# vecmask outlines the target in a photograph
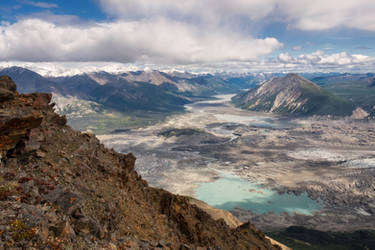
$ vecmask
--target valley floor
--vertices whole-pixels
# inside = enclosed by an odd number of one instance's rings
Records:
[[[266,231],[274,231],[293,225],[304,226],[320,230],[347,231],[359,229],[375,229],[375,121],[358,121],[344,118],[336,120],[318,117],[291,120],[267,114],[244,111],[233,107],[229,102],[230,96],[219,96],[218,100],[199,102],[187,106],[189,113],[174,116],[159,124],[144,128],[128,130],[123,133],[98,136],[102,142],[120,152],[133,152],[137,158],[136,169],[151,185],[161,187],[180,195],[197,196],[196,191],[202,184],[215,181],[220,178],[223,171],[238,176],[252,183],[260,184],[279,193],[289,193],[298,195],[306,192],[309,197],[321,204],[321,209],[310,214],[286,213],[255,213],[239,207],[234,208],[232,212],[242,221],[249,220],[259,228]]]

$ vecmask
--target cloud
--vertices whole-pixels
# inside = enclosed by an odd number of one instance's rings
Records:
[[[165,0],[100,0],[101,5],[106,12],[118,18],[137,20],[157,16],[167,17],[173,19],[192,20],[195,22],[207,22],[224,24],[227,22],[232,22],[236,18],[246,18],[247,22],[262,19],[283,21],[291,28],[306,30],[326,30],[339,27],[352,28],[364,30],[375,31],[375,0],[313,0],[285,0],[281,1],[273,0],[234,0],[230,1],[224,0],[191,0],[187,1]]]
[[[11,61],[52,62],[108,62],[174,65],[191,68],[202,66],[207,68],[216,67],[242,68],[249,67],[279,70],[302,67],[331,68],[340,65],[345,68],[372,64],[372,58],[364,55],[350,55],[345,52],[336,54],[326,54],[320,51],[295,57],[285,53],[271,60],[262,60],[263,56],[270,54],[283,46],[275,37],[254,37],[250,27],[265,21],[286,23],[290,29],[313,30],[324,30],[344,27],[375,31],[375,0],[348,0],[344,1],[334,0],[298,0],[250,0],[190,0],[186,1],[166,0],[98,0],[102,8],[110,17],[112,21],[83,23],[74,16],[56,15],[50,11],[35,13],[30,16],[20,18],[16,23],[0,24],[0,60]],[[23,1],[25,3],[44,8],[54,8],[58,5],[43,2]],[[293,46],[293,51],[301,51],[303,46]]]
[[[21,2],[20,0],[21,3],[29,5],[36,7],[48,9],[53,8],[58,8],[58,5],[54,3],[41,2],[37,1],[22,0]]]
[[[159,18],[139,21],[121,21],[80,25],[60,25],[40,19],[25,19],[13,24],[3,24],[0,28],[0,60],[38,61],[101,61],[120,62],[177,63],[182,64],[227,61],[245,61],[254,60],[263,55],[268,54],[282,46],[275,38],[256,39],[248,36],[217,28],[208,28],[191,25],[186,23]]]
[[[226,18],[241,16],[255,20],[263,17],[274,10],[273,0],[254,0],[249,2],[241,0],[234,0],[230,2],[222,0],[191,0],[182,2],[171,0],[100,0],[102,8],[114,18],[112,22],[90,23],[82,24],[73,16],[65,16],[55,15],[49,11],[37,13],[24,17],[20,17],[18,22],[8,25],[1,25],[0,44],[0,59],[5,60],[36,61],[105,61],[126,63],[131,62],[175,64],[209,63],[235,61],[248,61],[257,60],[262,56],[266,55],[283,46],[277,39],[270,37],[257,38],[232,23]],[[27,1],[28,4],[39,4],[42,2]]]
[[[360,47],[356,47],[355,49],[360,50],[371,50],[372,48],[365,46],[358,46]]]
[[[344,65],[363,64],[373,62],[374,58],[365,55],[357,54],[349,54],[346,52],[337,53],[333,54],[325,54],[323,51],[319,50],[310,54],[302,54],[296,57],[292,57],[287,53],[282,53],[278,56],[278,60],[283,63],[298,64],[324,65]]]
[[[303,49],[304,48],[300,45],[299,45],[292,47],[292,50],[295,51],[299,51]]]
[[[21,62],[12,61],[8,62],[0,62],[0,68],[5,68],[15,66],[26,68],[36,72],[44,76],[53,76],[57,77],[62,76],[71,76],[80,74],[84,73],[97,72],[105,71],[105,72],[117,74],[130,71],[134,71],[143,70],[145,67],[145,65],[130,64],[99,62]]]
[[[307,0],[285,0],[280,4],[278,5],[279,9],[283,14],[285,20],[291,28],[295,28],[303,30],[326,30],[338,27],[353,28],[364,30],[375,31],[375,15],[373,14],[375,10],[375,1],[371,0],[344,0],[346,1],[338,0],[313,0],[315,1]]]
[[[224,19],[234,16],[245,16],[254,20],[255,19],[263,18],[270,13],[276,8],[276,0],[233,0],[229,1],[225,0],[190,0],[186,1],[166,0],[100,0],[101,5],[106,12],[119,18],[128,19],[141,19],[158,16],[168,17],[172,19],[198,20],[202,21],[221,21]]]
[[[375,58],[359,54],[349,54],[346,52],[331,54],[327,54],[322,51],[318,51],[308,54],[303,54],[296,56],[292,56],[287,53],[282,53],[275,58],[270,58],[262,60],[238,62],[218,62],[191,64],[177,64],[173,65],[169,64],[158,64],[144,63],[134,64],[135,63],[126,64],[122,63],[92,62],[0,62],[0,67],[5,67],[16,66],[25,67],[35,71],[45,76],[64,76],[92,72],[106,71],[112,73],[121,73],[125,72],[150,69],[168,72],[172,70],[183,71],[195,73],[223,73],[227,72],[234,73],[264,73],[279,72],[283,73],[294,72],[342,72],[363,73],[372,72],[375,67]]]
[[[25,15],[21,15],[17,16],[18,20],[37,19],[38,19],[55,24],[60,24],[64,25],[69,24],[78,24],[82,23],[82,21],[78,16],[72,15],[57,15],[52,12],[49,10],[43,10],[45,11],[37,12]]]

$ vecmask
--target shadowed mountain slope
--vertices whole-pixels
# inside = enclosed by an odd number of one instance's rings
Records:
[[[14,66],[14,67],[5,68],[0,71],[0,75],[7,75],[11,77],[15,81],[18,83],[17,88],[18,92],[23,93],[27,93],[42,92],[51,93],[51,92],[64,94],[66,92],[64,88],[60,85],[50,80],[45,78],[37,73],[28,69]]]

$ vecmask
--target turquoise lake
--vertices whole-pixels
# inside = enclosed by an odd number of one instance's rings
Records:
[[[292,214],[296,213],[310,215],[315,211],[322,209],[319,203],[309,198],[306,192],[300,195],[288,194],[280,194],[277,192],[247,181],[229,173],[221,172],[221,178],[214,182],[201,184],[195,191],[196,197],[214,207],[226,210],[233,210],[236,206],[259,214],[270,212],[277,214],[284,212]]]

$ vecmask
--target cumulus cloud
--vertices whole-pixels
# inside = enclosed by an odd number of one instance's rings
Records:
[[[13,24],[5,24],[0,27],[0,59],[5,60],[44,61],[105,61],[128,62],[182,63],[191,63],[225,61],[242,61],[255,60],[260,56],[271,52],[275,49],[280,48],[281,44],[274,38],[257,39],[241,34],[219,29],[206,29],[185,23],[160,18],[138,21],[120,21],[77,26],[71,25],[59,25],[40,19],[25,19]]]
[[[282,63],[289,64],[294,64],[317,65],[335,65],[339,66],[344,65],[350,65],[348,66],[357,65],[367,64],[373,62],[374,62],[374,58],[365,55],[357,54],[349,54],[346,52],[337,53],[333,54],[326,54],[322,51],[319,50],[310,54],[302,54],[296,57],[292,57],[287,53],[282,53],[278,56],[277,60]]]
[[[279,0],[188,0],[184,1],[168,0],[98,0],[103,10],[111,16],[113,21],[82,23],[73,16],[60,16],[48,11],[21,18],[16,23],[0,25],[0,60],[39,61],[100,61],[105,62],[167,64],[179,65],[206,64],[215,65],[235,62],[241,65],[272,65],[276,67],[295,67],[292,65],[357,65],[370,62],[372,58],[361,55],[351,55],[344,53],[327,55],[320,51],[295,57],[283,53],[273,62],[259,61],[262,56],[267,55],[283,46],[276,38],[254,37],[246,25],[237,25],[243,22],[247,24],[261,22],[268,19],[286,23],[291,28],[306,30],[324,30],[339,27],[354,28],[375,31],[375,0],[314,0]],[[58,7],[53,4],[26,0],[26,3],[45,8]],[[293,51],[303,50],[302,46],[294,46]]]
[[[62,16],[47,12],[35,13],[30,16],[20,18],[16,23],[0,25],[0,59],[5,60],[36,61],[106,61],[126,63],[130,62],[184,64],[258,60],[261,56],[266,55],[283,46],[277,39],[270,37],[257,38],[233,25],[223,22],[222,18],[226,16],[247,16],[251,19],[257,19],[265,16],[274,9],[273,0],[256,0],[247,2],[242,0],[235,0],[230,2],[222,0],[213,1],[209,0],[200,1],[196,0],[183,1],[161,0],[101,0],[101,5],[105,11],[115,17],[111,22],[81,24],[74,16]],[[25,3],[48,7],[41,2],[25,1]]]

